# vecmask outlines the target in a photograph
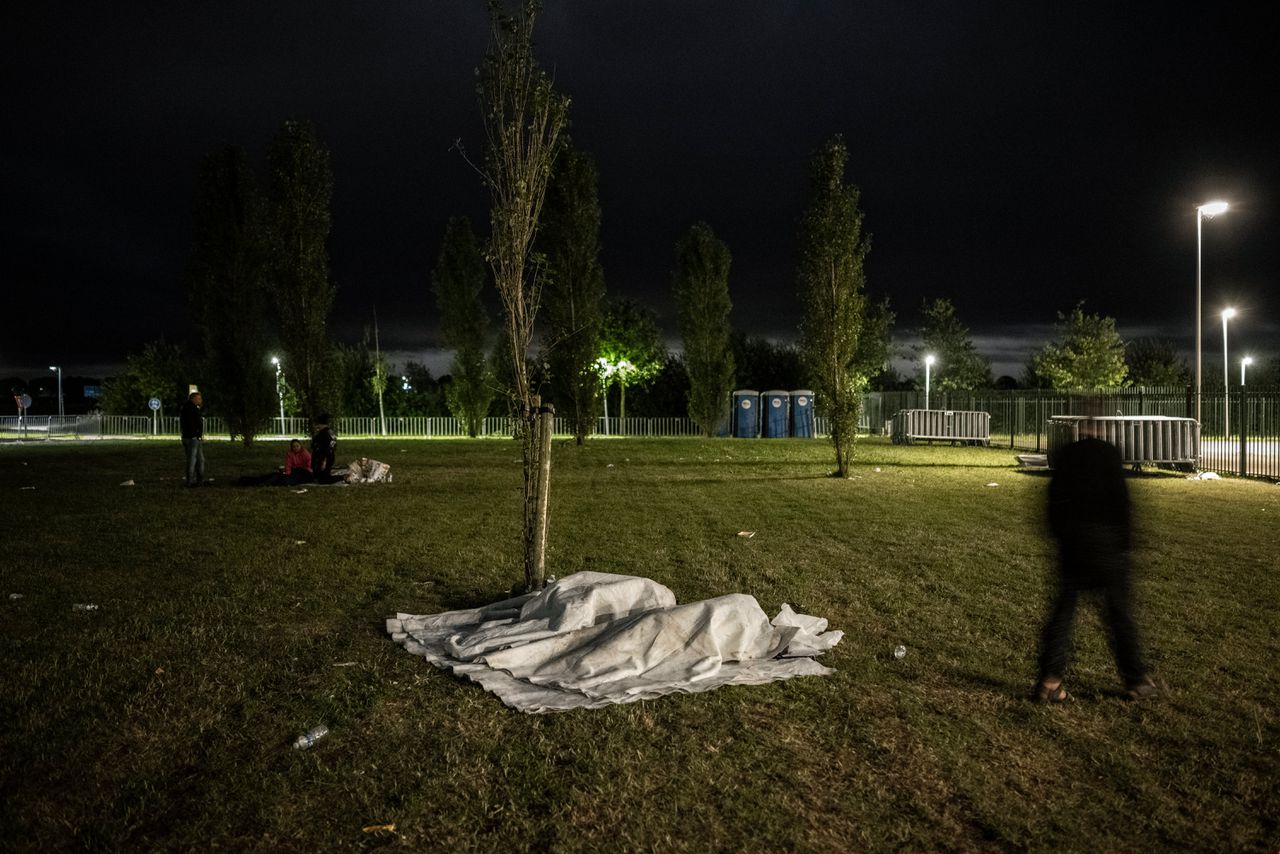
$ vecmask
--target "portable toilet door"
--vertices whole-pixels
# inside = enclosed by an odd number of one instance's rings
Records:
[[[809,390],[795,390],[790,393],[790,436],[797,438],[813,438],[815,434],[815,419],[813,399],[813,392]]]
[[[739,390],[734,392],[733,397],[734,410],[733,423],[734,427],[733,436],[737,438],[756,438],[759,434],[759,393],[754,390]]]
[[[786,438],[789,434],[790,404],[790,394],[786,391],[773,390],[764,392],[761,397],[763,409],[762,418],[762,433],[765,438]]]

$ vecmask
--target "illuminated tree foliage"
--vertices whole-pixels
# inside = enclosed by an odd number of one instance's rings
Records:
[[[844,179],[847,149],[838,135],[814,156],[811,163],[811,201],[803,219],[800,234],[799,292],[805,307],[800,342],[820,410],[829,418],[836,459],[835,477],[847,477],[853,453],[862,395],[875,366],[868,365],[871,353],[865,280],[864,261],[869,249],[869,236],[863,235],[863,214],[859,207],[860,191]]]
[[[455,351],[450,370],[452,380],[445,394],[450,412],[464,423],[468,435],[474,438],[478,435],[494,396],[494,387],[485,349],[490,323],[482,298],[487,276],[481,249],[467,217],[456,217],[449,220],[439,257],[431,276],[441,320],[441,330],[445,345]]]
[[[203,388],[208,409],[225,417],[232,437],[240,436],[246,446],[251,444],[261,426],[271,417],[277,403],[273,375],[269,368],[266,319],[268,298],[267,257],[263,202],[242,148],[227,147],[205,158],[198,181],[194,213],[194,249],[187,276],[193,311],[193,319],[203,345],[203,361],[210,378],[209,387]]]
[[[938,365],[932,371],[931,383],[934,388],[944,391],[983,389],[992,387],[990,360],[976,351],[970,332],[957,318],[954,306],[946,298],[923,302],[921,309],[922,322],[918,332],[922,343],[913,347],[922,366],[924,354],[936,355]],[[918,372],[917,381],[922,387],[924,379],[923,367]]]
[[[667,355],[654,311],[635,300],[620,298],[609,301],[603,320],[599,353],[596,361],[598,374],[603,380],[605,391],[614,384],[619,387],[618,419],[625,419],[627,388],[646,384],[661,371]]]
[[[1125,359],[1125,345],[1116,330],[1114,318],[1084,313],[1082,302],[1068,314],[1059,313],[1055,338],[1043,346],[1032,358],[1031,372],[1053,389],[1103,389],[1118,388],[1124,384],[1128,371]]]
[[[732,306],[727,282],[732,257],[728,249],[706,223],[698,223],[677,243],[674,279],[674,286],[684,353],[683,359],[689,380],[688,413],[706,437],[712,436],[725,409],[734,379],[734,361],[731,343],[730,311]]]
[[[329,408],[327,383],[332,386],[332,346],[326,331],[335,296],[326,245],[331,229],[331,206],[333,179],[329,152],[320,142],[313,127],[305,121],[289,120],[278,131],[268,151],[272,292],[279,335],[291,384],[298,392],[305,415],[312,418]]]
[[[545,356],[555,386],[563,391],[568,401],[567,413],[578,445],[593,431],[599,382],[594,363],[598,354],[605,284],[599,257],[601,214],[598,199],[596,169],[590,155],[570,148],[560,155],[549,189],[543,228],[538,241],[547,260],[545,295],[546,299]]]

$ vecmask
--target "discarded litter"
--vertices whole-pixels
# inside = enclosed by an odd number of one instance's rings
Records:
[[[97,604],[87,603],[74,603],[71,609],[78,611],[90,611],[97,610],[99,606]]]
[[[346,662],[339,662],[332,665],[334,667],[345,667],[356,666],[357,662],[351,661]]]
[[[897,645],[893,651],[893,657],[898,660],[900,660],[904,658],[907,652],[905,645]]]
[[[362,832],[379,835],[394,833],[396,829],[396,823],[387,823],[385,824],[375,824],[362,827]]]
[[[133,478],[125,481],[120,484],[122,486],[135,486],[136,484]]]
[[[16,600],[24,598],[24,594],[18,593],[10,593],[8,597],[11,600]]]
[[[305,545],[307,541],[303,540],[295,540],[294,543],[296,545]]]
[[[997,487],[1000,485],[996,482],[991,482],[986,484],[987,487]]]
[[[294,494],[303,494],[308,492],[309,491],[305,488],[301,488],[303,489],[294,490]]]
[[[1186,480],[1218,480],[1222,478],[1215,472],[1209,471],[1204,471],[1196,474],[1188,476]]]
[[[877,473],[881,472],[881,468],[877,467],[873,470]]]
[[[326,736],[329,732],[327,726],[321,725],[309,730],[296,738],[293,743],[293,748],[303,750],[308,749],[314,745],[317,741]]]
[[[20,491],[29,491],[27,490],[33,491],[37,488],[33,486],[22,486],[24,487],[20,487]]]
[[[756,531],[739,531],[737,536],[743,538],[754,538]]]

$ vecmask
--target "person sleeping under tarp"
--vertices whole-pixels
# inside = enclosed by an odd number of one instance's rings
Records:
[[[833,672],[812,659],[840,642],[842,631],[827,631],[826,619],[798,614],[786,604],[771,622],[752,596],[736,593],[679,606],[671,590],[647,578],[587,571],[552,582],[544,590],[477,608],[427,615],[398,614],[385,622],[392,640],[435,665],[475,681],[516,710],[539,713],[626,703],[676,692],[695,693],[730,684],[759,684],[802,675],[825,675]]]

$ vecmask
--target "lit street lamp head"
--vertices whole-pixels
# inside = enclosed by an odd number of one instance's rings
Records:
[[[1237,312],[1233,307],[1228,307],[1223,310],[1221,314],[1224,320],[1228,320],[1235,317]]]
[[[1213,201],[1200,206],[1197,209],[1202,216],[1209,218],[1223,213],[1228,210],[1228,203],[1224,201]]]
[[[936,361],[936,357],[931,354],[925,356],[925,362],[927,366],[932,366]]]

